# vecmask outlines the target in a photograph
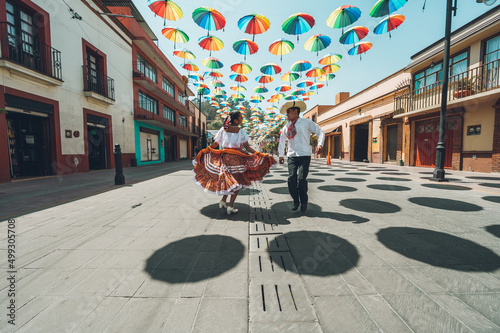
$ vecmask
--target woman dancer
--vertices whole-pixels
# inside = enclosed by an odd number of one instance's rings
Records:
[[[203,187],[206,191],[223,196],[219,204],[220,209],[226,209],[228,214],[237,213],[238,209],[234,208],[234,203],[240,190],[251,186],[256,182],[260,182],[269,171],[270,167],[277,163],[273,157],[256,151],[249,146],[249,137],[245,131],[239,127],[243,122],[243,114],[239,111],[234,111],[227,117],[223,127],[219,130],[214,139],[214,143],[209,147],[200,151],[193,163],[194,164],[195,180],[197,184]],[[226,202],[229,195],[231,196],[229,203]],[[223,149],[216,150],[217,146]]]

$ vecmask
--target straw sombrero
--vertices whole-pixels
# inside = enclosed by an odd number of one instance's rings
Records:
[[[299,114],[300,113],[305,111],[307,107],[304,101],[289,101],[282,106],[280,110],[280,113],[286,114],[287,109],[296,106],[294,107],[298,107],[300,110]]]

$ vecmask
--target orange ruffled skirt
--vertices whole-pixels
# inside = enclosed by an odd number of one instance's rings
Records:
[[[261,182],[272,166],[276,164],[276,160],[270,155],[258,152],[250,155],[234,149],[226,149],[216,150],[209,147],[201,150],[193,162],[195,175],[195,182],[206,190],[205,191],[220,195],[231,195],[235,192],[251,186],[257,182]]]

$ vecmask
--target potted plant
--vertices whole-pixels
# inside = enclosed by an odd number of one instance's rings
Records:
[[[469,96],[473,93],[474,93],[473,86],[474,88],[474,83],[473,78],[469,78],[465,77],[461,79],[460,79],[455,82],[456,87],[456,91],[454,92],[454,96],[455,98],[459,98]]]

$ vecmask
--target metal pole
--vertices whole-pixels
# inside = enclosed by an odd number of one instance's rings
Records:
[[[456,0],[447,0],[445,31],[444,46],[443,69],[443,77],[441,99],[440,124],[439,125],[439,140],[436,149],[436,159],[435,168],[431,180],[441,182],[446,181],[445,176],[444,164],[445,164],[445,153],[446,149],[445,144],[446,117],[449,74],[450,43],[451,35],[452,12],[456,13]],[[454,1],[455,6],[452,5]]]
[[[115,153],[114,151],[115,159],[115,168],[116,172],[115,177],[115,185],[121,185],[125,184],[125,178],[123,172],[122,158],[122,154],[121,149],[119,144],[115,144]]]

